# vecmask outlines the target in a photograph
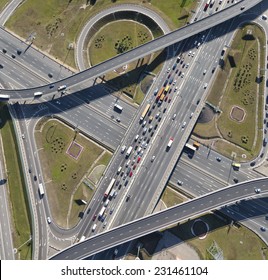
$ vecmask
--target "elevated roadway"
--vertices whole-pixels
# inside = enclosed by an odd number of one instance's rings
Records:
[[[53,94],[58,86],[64,84],[68,87],[81,83],[85,80],[89,79],[93,79],[128,63],[134,61],[147,55],[190,37],[225,21],[234,17],[251,8],[263,0],[242,0],[236,4],[209,16],[170,33],[162,36],[123,54],[117,56],[109,60],[92,67],[73,76],[54,83],[54,87],[52,88],[48,85],[35,88],[19,90],[2,90],[1,93],[10,95],[10,100],[22,100],[32,99],[34,91],[41,91],[45,94]],[[244,7],[243,11],[240,7]]]
[[[257,188],[261,189],[262,194],[268,194],[268,178],[263,178],[265,179],[254,180],[231,186],[215,191],[179,205],[137,220],[131,222],[100,234],[98,234],[84,241],[74,245],[55,255],[50,259],[57,260],[69,260],[82,259],[102,251],[124,243],[172,225],[203,214],[207,212],[249,197],[256,196],[257,199],[261,194],[256,194],[255,189]]]

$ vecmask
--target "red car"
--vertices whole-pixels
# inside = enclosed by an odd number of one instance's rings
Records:
[[[134,171],[136,169],[136,165],[134,165],[133,168]]]
[[[93,217],[92,221],[95,221],[97,216],[96,213]]]
[[[138,157],[137,162],[138,164],[140,162],[141,158],[142,157]]]
[[[129,175],[129,177],[132,177],[133,173],[132,170]]]
[[[165,98],[165,101],[167,101],[168,97],[167,95]]]

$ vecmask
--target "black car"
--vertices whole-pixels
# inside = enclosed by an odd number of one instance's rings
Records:
[[[16,56],[17,55],[13,54],[11,55],[14,60],[16,57]]]
[[[29,173],[33,172],[32,171],[29,167]]]
[[[2,51],[4,52],[2,53],[7,53],[7,51],[4,47]]]
[[[37,181],[37,177],[38,176],[34,175],[34,181]]]
[[[52,73],[48,73],[48,77],[51,78],[53,77],[53,74]]]
[[[17,48],[17,53],[19,56],[22,52],[22,50],[18,49]]]

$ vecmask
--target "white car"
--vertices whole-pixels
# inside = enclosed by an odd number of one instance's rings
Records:
[[[142,127],[145,127],[146,123],[146,122],[145,120],[142,124]]]
[[[186,122],[183,122],[182,127],[183,129],[186,125]]]
[[[189,63],[188,62],[185,66],[187,69],[189,67]]]
[[[259,188],[255,188],[255,193],[257,194],[261,192],[261,189]]]
[[[167,72],[168,74],[171,70],[171,68],[168,68]]]
[[[183,182],[179,180],[177,182],[178,185],[183,185]]]
[[[155,160],[155,156],[154,156],[151,158],[151,162],[153,162]]]
[[[176,117],[176,113],[175,113],[172,118],[173,121]]]
[[[194,57],[195,53],[194,51],[192,54],[192,57]]]
[[[188,56],[191,56],[192,55],[192,51],[189,51]]]
[[[184,71],[181,75],[181,78],[183,78],[185,74]]]
[[[47,221],[49,225],[51,222],[51,218],[49,217],[47,217]]]
[[[204,89],[206,89],[208,85],[206,82],[204,85]]]

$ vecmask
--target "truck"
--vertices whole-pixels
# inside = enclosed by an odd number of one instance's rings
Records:
[[[39,193],[42,198],[44,194],[44,188],[42,183],[39,183]]]
[[[174,140],[173,138],[170,138],[169,143],[168,141],[167,149],[171,149],[170,148]]]
[[[132,151],[133,147],[131,146],[130,146],[127,151],[126,153],[126,157],[129,157]]]
[[[100,211],[99,214],[99,218],[100,220],[102,216],[103,216],[106,209],[106,208],[107,207],[103,206]]]

